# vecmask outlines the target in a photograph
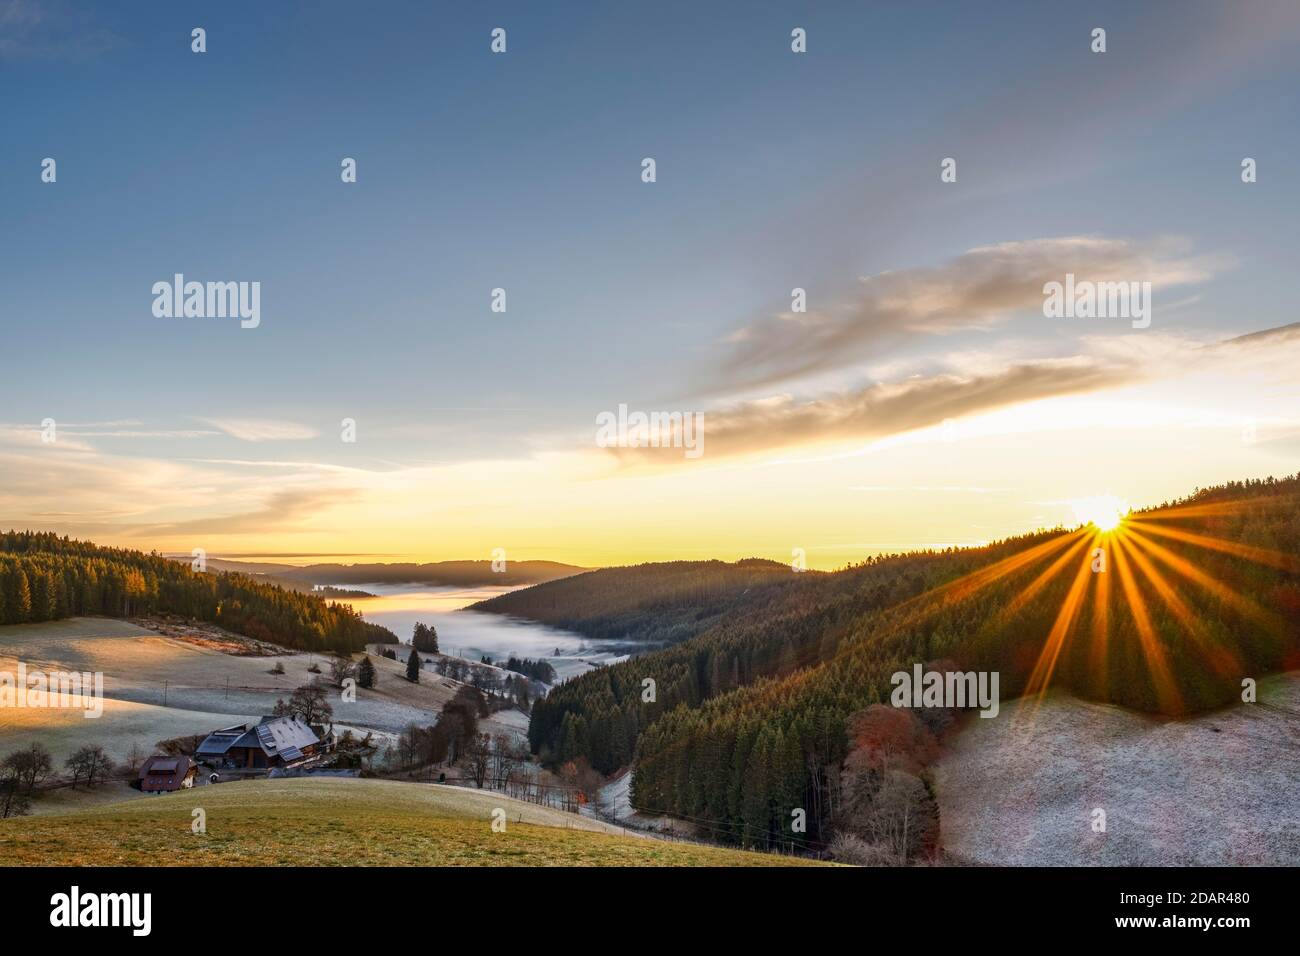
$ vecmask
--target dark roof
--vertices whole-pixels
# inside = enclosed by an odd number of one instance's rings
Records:
[[[233,746],[243,737],[247,729],[246,725],[240,724],[218,730],[211,733],[201,742],[196,750],[196,756],[223,754]]]
[[[195,769],[193,761],[187,755],[178,757],[159,755],[153,755],[146,759],[140,770],[141,789],[147,791],[168,791],[180,789],[184,781]]]
[[[232,742],[231,747],[248,748],[261,747],[260,739],[255,727],[246,731],[234,741]]]

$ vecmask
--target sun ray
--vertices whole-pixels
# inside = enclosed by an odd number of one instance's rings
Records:
[[[1029,601],[1073,560],[1074,556],[1088,544],[1088,539],[1082,536],[1081,528],[1079,540],[1015,596],[1001,613],[999,618],[1004,618],[1016,612]],[[1098,536],[1094,533],[1093,539],[1094,543]]]
[[[1289,500],[1284,496],[1274,495],[1239,500],[1201,504],[1177,505],[1152,511],[1138,513],[1128,516],[1134,520],[1180,520],[1186,518],[1201,518],[1222,516],[1242,513],[1256,506],[1277,503],[1286,504]]]
[[[1229,676],[1240,673],[1241,665],[1235,654],[1217,644],[1197,615],[1144,552],[1144,544],[1151,544],[1138,535],[1130,533],[1126,540],[1135,564],[1155,588],[1157,594],[1172,613],[1187,634],[1195,641],[1210,664],[1222,676]]]
[[[915,623],[969,598],[983,589],[1015,572],[1031,566],[1085,533],[1081,529],[1060,535],[939,586],[924,592],[898,605],[896,610],[909,613],[899,624]],[[912,610],[917,604],[925,604],[920,610]]]
[[[1128,562],[1127,547],[1122,536],[1116,536],[1113,550],[1114,564],[1119,575],[1121,586],[1138,632],[1144,657],[1147,662],[1158,703],[1164,713],[1176,713],[1182,711],[1182,701],[1163,648],[1151,622],[1147,607]]]
[[[1207,590],[1217,598],[1270,631],[1277,632],[1284,630],[1284,624],[1278,616],[1209,575],[1187,560],[1131,528],[1128,535],[1133,542],[1180,574]]]
[[[1026,686],[1026,694],[1036,693],[1041,698],[1046,691],[1063,647],[1077,617],[1093,573],[1089,555],[1085,555],[1065,597],[1052,628],[1044,645]],[[1100,534],[1094,533],[1090,541],[1080,541],[1080,545],[1094,544],[1101,538]]]
[[[1143,531],[1201,547],[1229,554],[1292,573],[1300,573],[1300,561],[1296,557],[1279,552],[1178,529],[1151,524],[1134,515],[1131,520],[1140,524]]]
[[[1144,666],[1157,709],[1171,715],[1185,710],[1183,693],[1173,666],[1179,632],[1188,640],[1184,667],[1197,661],[1218,677],[1236,675],[1242,668],[1240,656],[1224,646],[1180,587],[1184,578],[1271,633],[1286,630],[1280,618],[1157,541],[1152,536],[1217,551],[1271,567],[1295,570],[1298,561],[1288,555],[1155,522],[1150,515],[1128,513],[1107,503],[1093,508],[1088,523],[1074,531],[1063,532],[893,606],[886,621],[889,628],[912,626],[973,597],[998,582],[1020,573],[1013,594],[979,625],[979,637],[1003,638],[1010,619],[1031,604],[1051,583],[1079,561],[1024,684],[1023,695],[1029,705],[1022,713],[1032,725],[1037,708],[1060,675],[1085,682],[1077,690],[1107,698],[1117,654],[1125,649],[1115,637],[1128,634],[1128,617],[1132,619],[1138,645],[1132,649]],[[1151,594],[1155,594],[1170,617],[1153,618]],[[1104,549],[1111,568],[1095,565],[1098,545]],[[1067,649],[1076,632],[1085,643],[1075,655]],[[1233,509],[1198,505],[1206,513],[1227,513]],[[1189,507],[1178,516],[1193,514]]]
[[[1109,641],[1111,586],[1111,575],[1108,568],[1104,568],[1101,572],[1096,574],[1096,586],[1092,606],[1091,636],[1088,659],[1089,672],[1097,677],[1103,698],[1107,697],[1109,685]]]
[[[990,633],[997,634],[1006,623],[1008,618],[1040,591],[1068,565],[1077,553],[1083,550],[1089,542],[1083,535],[1083,528],[1073,536],[1078,537],[1076,543],[1044,570],[991,619],[987,621],[981,629],[981,634]],[[1028,722],[1025,732],[1032,733],[1037,711],[1037,700],[1033,706],[1022,712]],[[1031,693],[1033,685],[1027,685],[1025,692],[1026,696]],[[1084,554],[1084,567],[1088,566],[1088,555]],[[1094,543],[1100,535],[1094,533],[1093,539]]]

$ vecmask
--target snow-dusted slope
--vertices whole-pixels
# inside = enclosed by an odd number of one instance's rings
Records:
[[[998,718],[970,720],[935,769],[945,849],[957,856],[978,863],[1068,865],[1300,864],[1300,671],[1261,681],[1258,701],[1187,720],[1158,720],[1116,707],[1085,702],[1066,695],[1051,695],[1036,709],[1028,702],[1005,704]],[[1093,832],[1093,810],[1105,810],[1106,832]]]

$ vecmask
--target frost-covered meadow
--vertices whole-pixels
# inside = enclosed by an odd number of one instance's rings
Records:
[[[1025,701],[1004,704],[999,718],[971,720],[956,736],[935,769],[944,848],[957,858],[983,864],[1086,865],[1300,865],[1300,671],[1261,680],[1258,701],[1183,720],[1156,719],[1114,706],[1086,702],[1064,694],[1049,695],[1037,708]],[[1093,832],[1094,810],[1105,810],[1105,832]]]

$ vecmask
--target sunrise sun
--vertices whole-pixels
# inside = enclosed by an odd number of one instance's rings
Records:
[[[1073,509],[1077,521],[1082,524],[1090,524],[1100,531],[1106,532],[1116,529],[1130,510],[1127,502],[1113,495],[1103,495],[1092,497],[1071,499],[1070,503]]]

